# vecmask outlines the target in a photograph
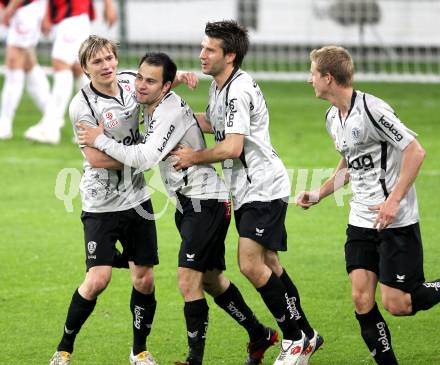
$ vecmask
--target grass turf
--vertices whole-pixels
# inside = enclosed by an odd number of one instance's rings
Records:
[[[63,131],[62,144],[55,146],[36,145],[22,138],[25,129],[38,121],[40,115],[26,95],[19,108],[14,126],[14,139],[0,142],[0,162],[3,167],[0,182],[1,199],[0,222],[0,336],[1,340],[0,365],[46,364],[58,344],[72,293],[84,277],[85,268],[79,195],[73,201],[73,212],[68,212],[56,195],[75,191],[75,179],[69,180],[67,188],[56,191],[58,173],[68,167],[81,173],[82,159],[77,147],[71,143],[72,132],[68,120]],[[303,307],[312,323],[325,337],[325,346],[311,360],[311,365],[343,365],[374,364],[361,338],[351,302],[349,285],[344,266],[343,246],[348,212],[348,194],[340,208],[331,197],[306,213],[291,205],[286,224],[289,236],[289,252],[281,254],[282,261],[299,288]],[[302,83],[260,82],[270,110],[272,142],[291,174],[293,181],[292,196],[296,193],[299,176],[306,176],[307,188],[312,183],[311,169],[332,169],[339,159],[323,123],[327,103],[316,99],[310,86]],[[439,276],[440,234],[437,229],[440,186],[440,161],[438,102],[440,94],[439,85],[362,83],[355,86],[385,99],[394,107],[407,126],[419,133],[419,139],[427,152],[427,157],[417,181],[422,233],[424,240],[426,277],[433,280]],[[165,214],[157,222],[160,262],[155,271],[158,306],[148,346],[161,365],[184,359],[186,351],[186,334],[183,316],[183,302],[178,291],[176,279],[177,252],[180,240],[173,221],[173,206],[166,207],[166,196],[158,189],[153,192],[152,198],[156,212],[165,208]],[[77,365],[127,365],[131,342],[131,316],[128,307],[131,288],[129,272],[115,269],[111,283],[99,299],[95,310],[77,337],[73,361]],[[394,349],[402,365],[440,365],[440,342],[436,328],[440,328],[440,310],[435,308],[414,317],[395,318],[382,311],[392,331]],[[211,308],[205,360],[206,364],[238,365],[243,363],[246,355],[247,334],[208,299]],[[236,248],[237,236],[232,223],[227,238],[227,275],[241,290],[248,303],[264,323],[276,326],[258,294],[239,273],[236,262]],[[203,82],[196,92],[190,92],[181,87],[176,91],[186,98],[195,111],[205,109],[208,83]],[[274,348],[267,352],[264,364],[272,364],[278,351]]]

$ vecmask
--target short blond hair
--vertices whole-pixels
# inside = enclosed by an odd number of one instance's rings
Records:
[[[101,49],[105,48],[109,50],[113,53],[116,58],[118,58],[118,43],[108,39],[95,35],[91,35],[85,40],[84,40],[80,47],[78,54],[81,67],[85,69],[88,61],[96,55]]]
[[[338,84],[345,87],[351,87],[353,82],[354,72],[354,64],[351,56],[345,48],[336,46],[326,46],[319,49],[312,50],[310,54],[310,60],[316,64],[317,71],[322,75],[324,75],[328,73],[332,75]]]

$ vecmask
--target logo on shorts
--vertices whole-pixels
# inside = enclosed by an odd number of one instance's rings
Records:
[[[193,262],[195,257],[195,254],[189,254],[187,253],[186,255],[188,263],[189,262]]]
[[[261,229],[257,228],[256,229],[255,235],[261,237],[262,237],[263,234],[265,229]]]
[[[96,251],[97,243],[94,241],[90,241],[89,243],[88,241],[87,248],[90,255],[94,255],[92,254]]]
[[[403,283],[404,283],[406,276],[407,275],[400,275],[396,274],[396,282]]]

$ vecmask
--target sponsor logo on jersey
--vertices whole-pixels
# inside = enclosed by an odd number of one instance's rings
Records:
[[[390,350],[390,346],[386,331],[386,328],[384,322],[380,322],[376,324],[376,326],[379,331],[379,335],[378,342],[382,343],[383,347],[382,352],[386,352],[386,351]]]
[[[229,108],[229,114],[227,119],[227,123],[226,123],[228,127],[232,127],[234,121],[235,115],[237,112],[237,110],[235,106],[235,100],[236,102],[237,98],[232,98],[229,102],[228,106]]]
[[[104,124],[105,128],[110,129],[114,128],[119,124],[117,119],[115,117],[115,113],[110,111],[104,114]]]
[[[373,168],[374,168],[373,158],[372,158],[371,154],[365,154],[367,155],[360,156],[355,159],[350,160],[350,156],[347,156],[347,160],[348,168],[351,168],[355,170],[359,170],[363,169],[365,171],[369,170]]]
[[[380,123],[394,135],[394,139],[398,142],[402,140],[404,138],[394,126],[394,124],[387,121],[386,121],[384,116],[383,116],[379,119],[379,123]]]
[[[139,130],[133,131],[133,129],[131,128],[129,129],[130,135],[125,137],[121,140],[117,140],[114,136],[111,137],[119,143],[121,143],[128,146],[129,145],[137,144],[140,140],[141,138]]]
[[[175,129],[175,127],[174,125],[170,125],[170,127],[166,135],[166,136],[163,137],[162,146],[161,146],[157,148],[159,152],[162,152],[167,144],[169,140]]]

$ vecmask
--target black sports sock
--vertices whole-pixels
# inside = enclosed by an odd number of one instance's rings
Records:
[[[303,311],[301,306],[299,293],[296,287],[293,282],[288,275],[285,269],[283,269],[283,273],[281,274],[280,278],[287,290],[294,317],[299,327],[308,337],[310,340],[314,335],[314,330],[310,325]]]
[[[77,288],[72,297],[71,302],[69,307],[65,324],[63,336],[58,346],[57,351],[66,351],[72,353],[76,336],[79,332],[82,326],[93,311],[96,304],[96,299],[91,301],[87,300],[80,295]]]
[[[377,364],[382,365],[399,365],[393,351],[391,343],[391,335],[387,325],[378,308],[376,302],[371,311],[365,314],[361,314],[355,313],[361,329],[361,334],[365,342]]]
[[[440,302],[440,278],[436,281],[423,283],[418,287],[411,293],[412,307],[412,314],[416,314],[420,310],[427,310]]]
[[[201,365],[203,360],[206,335],[208,324],[208,314],[209,308],[205,298],[184,303],[184,313],[187,329],[189,351],[187,361],[192,365]]]
[[[265,335],[265,328],[258,320],[252,311],[247,305],[237,287],[231,282],[229,286],[224,293],[221,294],[214,298],[215,303],[231,316],[235,321],[246,329],[249,335],[251,341],[256,341]]]
[[[144,294],[138,291],[133,287],[131,296],[130,307],[133,317],[133,354],[136,355],[146,350],[146,339],[150,332],[156,308],[155,292],[148,294]]]
[[[266,305],[277,321],[280,328],[282,330],[284,339],[297,340],[302,339],[302,334],[294,318],[294,316],[287,292],[286,288],[280,279],[273,273],[272,273],[267,283],[263,286],[257,289]]]

